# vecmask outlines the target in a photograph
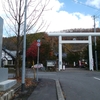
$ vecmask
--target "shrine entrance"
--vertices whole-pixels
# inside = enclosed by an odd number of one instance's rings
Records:
[[[88,50],[89,54],[89,70],[93,71],[94,70],[93,65],[93,60],[92,47],[92,36],[100,36],[100,33],[48,33],[49,36],[58,36],[59,38],[59,60],[58,64],[59,68],[59,71],[63,69],[62,66],[62,44],[65,43],[76,43],[74,44],[81,43],[87,43],[89,47],[89,52]],[[68,36],[74,37],[72,36],[82,37],[86,37],[87,35],[88,39],[86,40],[62,40],[62,37],[67,37],[65,36],[69,37]]]

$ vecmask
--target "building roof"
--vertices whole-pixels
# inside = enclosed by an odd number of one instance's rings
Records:
[[[5,48],[1,49],[5,52],[14,59],[15,59],[16,55],[16,51],[11,51],[7,49],[3,49]]]

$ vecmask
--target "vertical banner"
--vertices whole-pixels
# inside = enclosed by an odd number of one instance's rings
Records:
[[[81,66],[81,61],[79,59],[79,66]]]

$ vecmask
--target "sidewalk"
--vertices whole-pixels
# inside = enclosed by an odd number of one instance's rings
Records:
[[[36,88],[28,99],[29,100],[64,100],[61,94],[62,94],[61,88],[60,87],[58,79],[56,82],[56,80],[48,79],[41,79],[39,80],[40,82]]]

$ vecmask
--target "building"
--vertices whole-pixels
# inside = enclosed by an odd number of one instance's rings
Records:
[[[2,65],[1,63],[2,66],[9,65],[14,65],[15,64],[16,52],[17,51],[11,51],[6,49],[2,49],[2,55],[1,60],[2,58]]]

